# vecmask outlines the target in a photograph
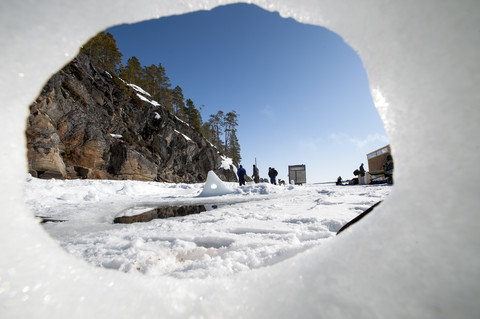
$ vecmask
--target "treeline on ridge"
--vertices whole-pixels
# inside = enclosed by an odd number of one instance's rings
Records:
[[[135,55],[128,59],[126,65],[121,64],[123,55],[119,50],[112,34],[102,31],[86,43],[81,49],[82,53],[88,55],[93,63],[103,67],[127,82],[141,87],[151,94],[152,98],[204,136],[208,140],[220,151],[232,159],[234,164],[238,165],[241,161],[239,141],[237,137],[238,115],[235,110],[225,113],[220,110],[215,114],[210,115],[208,121],[204,122],[200,112],[202,107],[198,108],[190,98],[185,98],[181,87],[177,85],[173,89],[164,67],[159,62],[158,65],[143,66]]]

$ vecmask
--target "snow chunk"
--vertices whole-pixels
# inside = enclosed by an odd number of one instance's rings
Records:
[[[161,118],[160,114],[156,112],[153,114],[155,114],[154,118],[157,120]]]
[[[120,139],[124,136],[117,134],[110,134],[110,136],[117,139]]]
[[[231,167],[234,167],[232,159],[224,155],[221,156],[222,160],[220,168],[222,168],[226,170],[230,170]]]
[[[220,179],[213,171],[209,171],[208,174],[206,182],[204,186],[203,190],[199,196],[201,197],[214,196],[218,196],[225,195],[233,193],[233,191],[227,186]]]

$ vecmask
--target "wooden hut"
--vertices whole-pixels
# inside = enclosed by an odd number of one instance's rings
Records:
[[[367,154],[368,166],[368,173],[373,177],[382,177],[383,173],[383,166],[387,161],[387,156],[392,154],[391,153],[390,145],[387,145],[383,147]]]

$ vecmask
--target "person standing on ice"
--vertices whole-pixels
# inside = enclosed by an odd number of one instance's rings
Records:
[[[385,164],[383,165],[384,173],[384,174],[387,179],[387,183],[389,184],[393,184],[393,170],[394,168],[393,159],[391,155],[387,155],[386,160],[387,160]]]
[[[343,184],[342,177],[340,176],[337,178],[336,185],[342,185]]]
[[[245,180],[246,170],[242,167],[244,166],[240,165],[237,171],[237,173],[239,180],[239,184],[240,186],[245,185]]]
[[[271,184],[277,185],[276,184],[276,177],[278,174],[278,172],[273,168],[269,167],[269,171],[268,176],[269,174]]]
[[[359,173],[360,171],[359,178],[359,184],[365,184],[365,170],[363,166],[364,165],[362,162],[359,168]]]
[[[253,178],[255,183],[259,183],[260,179],[259,178],[259,170],[254,163],[253,168],[253,173],[252,178]]]

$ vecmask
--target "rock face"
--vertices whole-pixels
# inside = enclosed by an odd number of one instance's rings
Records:
[[[41,178],[73,179],[80,178],[105,179],[128,179],[150,181],[185,182],[185,183],[206,181],[208,171],[212,170],[225,181],[236,181],[236,176],[232,167],[228,170],[221,168],[222,157],[214,147],[198,133],[150,98],[149,94],[134,85],[128,85],[119,78],[93,65],[86,55],[80,55],[50,79],[35,102],[31,106],[26,130],[29,170],[33,176]]]

